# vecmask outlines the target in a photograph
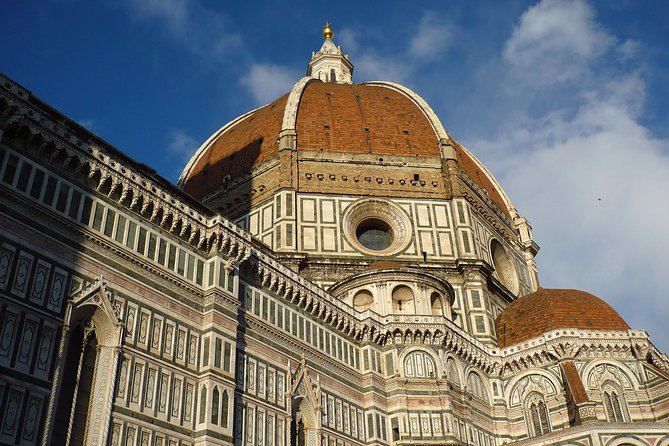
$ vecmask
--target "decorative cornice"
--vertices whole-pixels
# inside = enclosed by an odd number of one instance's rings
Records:
[[[637,359],[643,361],[647,361],[652,358],[665,367],[669,366],[666,356],[661,353],[654,347],[645,331],[641,330],[613,331],[596,331],[572,329],[557,329],[537,337],[500,350],[499,355],[501,367],[499,371],[500,377],[520,372],[527,369],[541,367],[560,360],[577,358],[590,359],[606,358],[611,359]]]
[[[481,216],[494,228],[500,233],[502,233],[507,240],[513,243],[517,243],[517,240],[509,234],[514,226],[511,220],[489,197],[480,186],[478,186],[464,171],[460,171],[459,177],[475,194],[468,193],[466,189],[464,192],[464,197]],[[480,202],[485,203],[489,209],[493,211],[494,217],[488,211]],[[505,226],[501,226],[500,221],[504,223]]]

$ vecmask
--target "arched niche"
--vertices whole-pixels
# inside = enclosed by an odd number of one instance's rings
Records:
[[[304,358],[303,356],[295,372],[291,377],[290,391],[288,392],[289,402],[289,408],[291,416],[290,439],[292,446],[320,446],[321,416],[322,411],[321,404],[320,380],[312,380]]]
[[[593,361],[584,366],[580,372],[583,382],[587,389],[594,390],[598,389],[601,383],[607,380],[610,380],[618,383],[623,391],[638,390],[640,387],[640,382],[638,376],[630,370],[625,367],[621,364],[608,359],[602,359]]]
[[[605,446],[649,446],[649,443],[635,436],[627,435],[621,435],[615,437],[605,444]]]
[[[62,329],[57,362],[49,402],[42,445],[57,444],[80,445],[101,445],[106,444],[110,423],[114,389],[123,334],[123,326],[103,278],[99,277],[89,287],[74,295],[68,300]]]
[[[485,384],[483,379],[481,375],[477,372],[470,370],[467,375],[467,379],[466,388],[470,393],[477,397],[486,402],[490,402],[490,392]]]
[[[415,294],[413,289],[406,285],[398,285],[392,289],[392,306],[394,314],[415,314]]]
[[[441,278],[426,272],[418,268],[410,268],[397,263],[388,261],[374,264],[364,271],[348,277],[330,287],[329,292],[337,299],[349,305],[356,311],[372,311],[383,316],[394,316],[421,315],[439,318],[451,319],[451,309],[455,299],[455,293],[451,285]]]
[[[367,289],[361,289],[355,293],[352,303],[354,308],[358,311],[364,311],[371,307],[374,302],[374,297],[371,291]]]
[[[454,385],[461,386],[462,379],[461,374],[461,366],[458,361],[454,356],[448,355],[445,360],[445,373],[448,380]]]
[[[522,404],[528,394],[532,392],[537,392],[549,397],[551,397],[558,394],[562,388],[562,384],[559,378],[545,370],[533,369],[515,377],[507,383],[504,397],[509,408],[513,408]]]
[[[492,257],[495,274],[505,287],[515,295],[518,295],[519,291],[519,284],[517,274],[511,258],[510,258],[505,249],[499,241],[493,238],[490,245],[490,250]]]
[[[443,297],[436,291],[431,293],[430,299],[430,303],[431,311],[433,316],[445,316],[444,311],[445,306],[444,304]]]

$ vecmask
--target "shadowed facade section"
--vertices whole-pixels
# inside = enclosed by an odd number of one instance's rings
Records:
[[[184,191],[197,198],[201,198],[218,189],[226,176],[233,180],[250,172],[252,168],[266,161],[277,154],[276,140],[281,129],[281,123],[286,102],[287,94],[265,106],[258,109],[236,124],[231,126],[213,141],[209,149],[202,153],[194,165],[184,185]]]

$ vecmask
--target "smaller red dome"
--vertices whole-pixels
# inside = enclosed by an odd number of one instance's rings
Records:
[[[610,330],[628,330],[629,326],[613,308],[601,299],[589,293],[583,291],[570,289],[546,289],[540,288],[535,292],[521,297],[513,302],[497,317],[495,324],[499,348],[503,348],[541,335],[547,332],[557,329]]]

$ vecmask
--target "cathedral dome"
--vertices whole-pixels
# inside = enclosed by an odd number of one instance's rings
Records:
[[[209,138],[196,153],[184,170],[179,181],[180,186],[191,195],[197,198],[204,197],[220,188],[224,182],[233,180],[247,174],[255,167],[260,165],[278,155],[277,139],[281,130],[282,119],[288,95],[284,95],[271,103],[242,115],[225,125]]]
[[[458,143],[450,138],[426,102],[415,93],[405,87],[387,82],[374,82],[359,84],[328,82],[306,77],[297,83],[291,92],[264,106],[240,116],[224,126],[206,141],[183,171],[179,184],[185,191],[198,198],[206,197],[220,189],[224,181],[232,181],[278,158],[280,149],[279,139],[283,134],[294,133],[296,150],[303,152],[325,152],[342,156],[368,155],[383,160],[383,156],[411,157],[422,161],[428,159],[438,163],[441,157],[440,141],[449,140],[453,145],[456,157],[461,167],[469,176],[504,213],[511,207],[504,193],[491,175],[474,156]]]
[[[509,305],[497,318],[495,322],[498,344],[502,348],[519,343],[556,329],[609,330],[628,330],[629,326],[613,308],[601,299],[589,293],[583,291],[570,289],[549,289],[539,288],[536,292],[520,297]]]
[[[297,134],[297,148],[301,151],[320,151],[355,154],[393,155],[440,158],[439,137],[426,115],[410,97],[398,90],[382,84],[343,84],[310,80],[300,91],[297,106],[292,111],[286,95],[269,104],[237,118],[225,126],[207,142],[184,176],[184,190],[197,197],[203,196],[212,191],[218,186],[215,179],[228,175],[237,177],[278,155],[277,141],[283,128],[284,116],[296,115],[294,126]]]
[[[456,159],[460,167],[489,200],[508,216],[512,206],[505,193],[495,179],[473,155],[449,136],[436,115],[424,99],[410,89],[394,83],[378,81],[352,84],[353,65],[327,34],[323,47],[313,54],[306,76],[297,82],[289,93],[266,105],[242,115],[222,127],[203,144],[185,168],[179,180],[179,186],[191,195],[208,203],[226,188],[280,165],[279,184],[275,188],[287,187],[302,190],[298,180],[286,186],[285,179],[288,164],[298,165],[303,159],[342,162],[355,161],[369,170],[364,176],[378,177],[373,169],[389,163],[406,171],[406,178],[413,179],[412,166],[439,168],[445,155],[443,145],[449,145],[449,156]],[[455,192],[438,175],[428,178],[431,193],[445,199]],[[288,160],[280,154],[286,149],[299,153]],[[404,197],[406,191],[396,191]],[[264,190],[274,186],[265,184]]]

